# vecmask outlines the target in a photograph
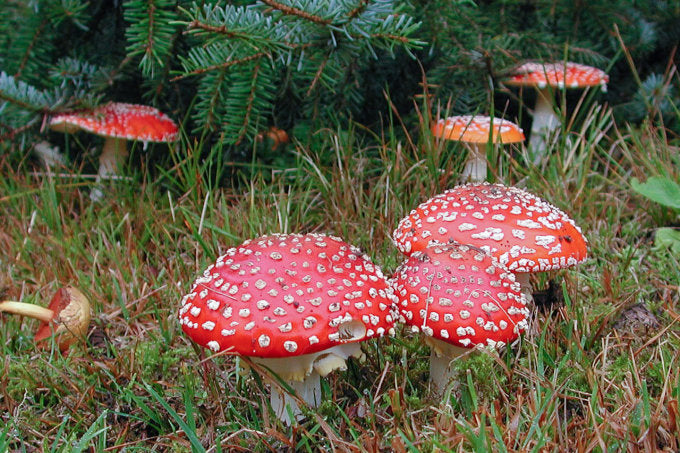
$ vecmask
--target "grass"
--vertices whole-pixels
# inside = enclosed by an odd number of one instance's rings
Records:
[[[88,340],[64,357],[49,348],[36,348],[31,340],[35,322],[0,316],[0,451],[275,451],[647,451],[679,449],[680,335],[679,256],[652,247],[652,230],[678,221],[674,214],[634,193],[629,179],[661,174],[679,179],[678,139],[658,123],[634,127],[615,123],[607,106],[582,111],[570,134],[556,140],[549,158],[538,169],[521,166],[521,149],[500,156],[502,181],[523,186],[569,212],[590,239],[591,259],[575,269],[536,277],[537,291],[552,285],[554,294],[533,310],[532,329],[513,348],[497,353],[477,354],[456,364],[459,379],[442,399],[433,399],[427,387],[427,350],[412,333],[400,329],[395,337],[365,344],[366,362],[351,361],[347,371],[333,373],[322,383],[326,401],[295,428],[282,426],[268,410],[268,378],[240,373],[239,361],[224,355],[214,357],[189,343],[175,319],[180,299],[199,272],[226,250],[244,239],[272,232],[329,232],[357,245],[390,274],[402,260],[389,238],[399,219],[421,201],[455,184],[462,164],[456,148],[427,138],[425,118],[416,132],[403,128],[395,112],[383,130],[370,132],[359,126],[318,131],[309,143],[292,143],[275,164],[229,162],[219,146],[209,151],[188,139],[163,159],[160,147],[146,154],[134,149],[129,160],[141,169],[127,171],[132,180],[113,184],[106,200],[93,204],[87,195],[93,181],[69,172],[67,176],[36,174],[31,160],[0,156],[0,298],[45,304],[60,285],[73,284],[82,290],[93,304],[93,321]],[[654,323],[624,322],[632,306],[640,306]]]

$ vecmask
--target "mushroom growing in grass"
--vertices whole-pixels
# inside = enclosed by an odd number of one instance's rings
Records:
[[[393,240],[401,252],[407,255],[424,250],[429,246],[453,243],[468,244],[479,248],[489,253],[516,275],[527,297],[530,298],[529,273],[549,271],[575,266],[587,258],[587,241],[580,229],[568,215],[546,201],[524,190],[499,184],[478,183],[462,185],[448,190],[422,203],[407,216],[401,220],[393,234]]]
[[[138,140],[143,142],[145,147],[148,142],[175,142],[178,138],[178,128],[174,121],[157,109],[149,106],[112,102],[92,109],[55,115],[50,121],[49,125],[52,130],[69,133],[73,133],[81,130],[103,136],[105,140],[99,159],[98,179],[115,176],[128,155],[126,140]],[[90,197],[97,200],[102,196],[101,191],[94,190]]]
[[[543,64],[534,62],[528,62],[513,70],[509,77],[504,80],[505,85],[535,87],[538,91],[529,142],[529,146],[533,153],[535,162],[539,161],[546,153],[547,147],[547,141],[559,126],[560,120],[555,112],[554,89],[581,88],[599,86],[605,92],[609,77],[605,72],[597,68],[570,62],[564,63],[560,62]]]
[[[318,234],[274,234],[247,241],[227,251],[205,270],[182,301],[178,316],[183,330],[194,342],[215,352],[230,350],[272,371],[291,386],[299,398],[312,407],[319,405],[321,396],[320,378],[337,369],[345,369],[348,357],[363,358],[359,342],[393,333],[393,326],[397,316],[393,291],[383,274],[360,250],[336,237]],[[297,420],[301,410],[290,396],[271,388],[271,405],[276,415],[287,424],[291,423],[286,406]]]
[[[494,258],[478,248],[464,245],[444,245],[430,247],[412,254],[396,271],[393,285],[399,301],[401,320],[416,332],[421,331],[425,336],[425,340],[431,348],[430,367],[430,381],[436,394],[441,396],[451,378],[450,362],[471,348],[499,348],[512,342],[527,328],[528,311],[525,300],[513,275]]]
[[[522,142],[525,138],[522,129],[510,121],[500,118],[492,118],[488,116],[474,116],[467,115],[449,117],[445,119],[441,119],[432,126],[432,134],[437,138],[461,142],[467,147],[469,154],[462,176],[464,181],[479,182],[486,180],[487,172],[486,145],[490,142],[494,144],[506,144]]]
[[[83,341],[86,337],[91,317],[89,300],[77,289],[70,286],[61,288],[56,292],[47,308],[38,305],[13,301],[6,301],[0,302],[0,312],[10,313],[41,320],[42,322],[35,335],[34,340],[37,343],[54,335],[56,343],[61,352],[65,352],[75,341]]]

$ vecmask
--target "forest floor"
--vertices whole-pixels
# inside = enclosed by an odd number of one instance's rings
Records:
[[[677,213],[634,192],[630,181],[660,175],[680,180],[680,154],[660,127],[618,128],[607,109],[593,109],[579,127],[555,142],[540,166],[525,168],[521,150],[489,151],[495,181],[528,189],[571,215],[589,239],[589,260],[568,270],[537,275],[532,281],[536,293],[529,330],[516,344],[502,351],[471,354],[455,363],[457,378],[443,398],[434,398],[428,386],[428,347],[407,328],[398,328],[395,337],[365,342],[366,361],[351,360],[346,371],[334,372],[323,381],[324,402],[291,428],[273,418],[267,394],[271,377],[240,373],[240,363],[228,355],[215,356],[193,345],[180,329],[176,313],[193,280],[219,255],[248,238],[275,232],[320,232],[334,234],[363,249],[389,276],[403,259],[389,238],[399,219],[424,200],[456,184],[461,165],[457,146],[432,140],[422,131],[408,134],[395,125],[368,139],[352,129],[320,131],[308,144],[292,143],[277,151],[282,157],[265,165],[256,155],[250,163],[236,165],[215,149],[209,152],[185,141],[167,157],[168,148],[157,145],[145,153],[136,145],[126,166],[126,179],[107,183],[102,201],[90,201],[92,162],[73,152],[81,166],[44,171],[30,158],[0,157],[0,300],[17,300],[44,305],[63,284],[78,287],[92,302],[92,323],[85,343],[74,345],[64,357],[49,343],[37,348],[32,339],[37,322],[0,314],[0,451],[357,451],[679,451],[680,255],[654,241],[656,227],[678,225]]]

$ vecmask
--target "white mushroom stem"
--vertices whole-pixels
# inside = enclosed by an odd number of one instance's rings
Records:
[[[0,303],[0,312],[10,313],[37,319],[46,322],[50,322],[53,318],[54,314],[53,310],[34,304],[12,301],[4,301]]]
[[[302,419],[302,411],[296,400],[292,395],[282,388],[271,388],[270,401],[273,410],[277,417],[287,425],[292,425],[291,415],[297,420]],[[312,408],[318,407],[321,400],[320,376],[314,369],[303,381],[286,381],[295,395],[303,401],[308,406]]]
[[[99,166],[97,178],[97,182],[100,183],[102,178],[109,178],[118,174],[118,171],[122,166],[128,154],[126,140],[120,138],[106,137],[99,160]],[[98,201],[102,199],[104,194],[100,184],[97,184],[90,193],[90,199],[93,201]]]
[[[553,99],[555,90],[548,86],[538,89],[537,101],[535,106],[529,144],[529,148],[533,154],[534,164],[538,164],[547,153],[548,141],[560,125],[560,121],[554,110],[554,104]]]
[[[428,336],[425,341],[431,347],[430,364],[430,381],[433,394],[442,397],[453,376],[451,369],[451,364],[453,360],[467,352],[469,349],[462,348]]]
[[[468,152],[468,156],[466,164],[462,174],[463,181],[476,182],[482,182],[486,180],[487,172],[486,147],[486,143],[471,143],[466,145]]]
[[[529,273],[524,272],[522,273],[514,273],[515,281],[520,284],[522,294],[525,296],[526,301],[529,305],[533,304],[533,300],[532,287],[530,280]]]
[[[251,357],[252,361],[269,369],[288,384],[299,399],[311,408],[317,407],[321,401],[320,377],[324,377],[336,369],[346,370],[346,361],[349,357],[364,358],[359,343],[354,342],[339,345],[323,351],[285,358],[267,358]],[[270,397],[270,402],[273,410],[277,417],[287,425],[291,425],[293,421],[289,416],[289,412],[297,420],[302,419],[302,412],[295,397],[291,396],[285,389],[279,386],[272,386]]]
[[[118,171],[122,166],[128,154],[126,143],[125,139],[109,137],[105,140],[99,160],[99,167],[98,174],[99,178],[105,178],[105,177],[118,174]]]

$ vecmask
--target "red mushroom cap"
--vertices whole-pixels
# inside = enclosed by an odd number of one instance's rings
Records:
[[[606,91],[606,85],[609,80],[608,75],[603,71],[597,68],[571,62],[565,63],[560,62],[543,64],[534,62],[528,62],[515,69],[510,77],[504,80],[505,84],[517,86],[536,86],[539,88],[543,88],[549,85],[555,87],[577,88],[591,86],[602,86],[603,91]]]
[[[401,252],[408,255],[416,251],[425,249],[428,245],[452,243],[468,244],[481,248],[495,257],[512,272],[540,272],[574,266],[587,258],[587,241],[580,229],[566,214],[554,206],[534,195],[515,187],[507,187],[500,184],[477,183],[459,186],[440,194],[421,204],[399,223],[393,234],[393,240]]]
[[[268,358],[296,356],[321,351],[340,344],[358,341],[393,333],[393,325],[396,320],[393,291],[380,269],[356,248],[335,237],[318,234],[274,234],[247,241],[227,251],[195,281],[190,292],[183,298],[179,318],[183,331],[197,343],[214,351],[221,351],[230,348],[239,355]]]
[[[411,326],[414,331],[421,331],[426,335],[456,346],[468,348],[476,346],[501,346],[515,340],[527,327],[528,312],[526,301],[514,276],[492,257],[479,249],[466,246],[447,245],[442,247],[434,246],[413,254],[396,270],[394,286],[400,301],[400,313],[405,323]]]
[[[169,142],[176,141],[178,137],[178,128],[174,121],[157,109],[149,106],[112,102],[87,111],[60,114],[53,117],[50,122],[50,128],[57,131],[70,132],[82,130],[102,136],[132,140],[140,140],[146,142]]]
[[[492,138],[493,142],[509,143],[522,142],[525,138],[522,129],[518,126],[510,121],[500,118],[493,118],[486,116],[477,116],[466,115],[462,116],[455,116],[440,120],[432,126],[432,131],[435,136],[441,138],[472,143],[487,143],[489,140],[489,133],[492,129]]]

